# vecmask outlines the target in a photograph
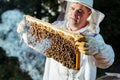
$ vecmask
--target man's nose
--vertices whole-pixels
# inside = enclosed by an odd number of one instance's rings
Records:
[[[72,13],[75,18],[78,14],[76,10],[74,10],[73,13]]]

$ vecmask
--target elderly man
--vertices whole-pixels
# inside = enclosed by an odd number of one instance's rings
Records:
[[[93,1],[91,0],[67,0],[68,6],[65,17],[64,21],[57,21],[52,24],[54,24],[58,26],[60,26],[68,30],[75,31],[75,32],[79,32],[85,36],[88,36],[87,42],[87,46],[79,46],[82,48],[80,49],[81,55],[81,61],[80,65],[81,65],[80,69],[77,71],[70,69],[69,69],[65,67],[60,63],[51,58],[47,58],[46,61],[45,70],[43,78],[43,80],[95,80],[96,78],[96,67],[102,68],[103,69],[107,68],[113,64],[114,60],[114,52],[111,46],[105,43],[102,37],[99,33],[100,30],[99,27],[100,22],[103,20],[104,16],[105,15],[98,11],[97,11],[92,8],[93,4]],[[88,51],[84,50],[84,48],[88,49]]]

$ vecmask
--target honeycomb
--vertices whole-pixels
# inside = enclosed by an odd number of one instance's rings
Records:
[[[28,43],[36,43],[36,44],[40,42],[42,39],[46,39],[46,38],[50,40],[52,43],[52,45],[47,49],[46,50],[44,54],[49,58],[52,58],[57,61],[64,65],[66,67],[70,69],[73,69],[78,70],[80,67],[80,53],[78,48],[77,47],[76,45],[75,47],[75,39],[71,36],[69,36],[62,32],[60,32],[64,30],[59,30],[59,27],[58,29],[54,29],[50,27],[47,27],[52,25],[45,25],[37,22],[41,22],[37,19],[29,16],[26,16],[26,24],[30,24],[26,26],[29,27],[28,31],[31,36],[35,37],[33,38],[35,39]],[[29,17],[31,18],[33,19],[29,19]]]

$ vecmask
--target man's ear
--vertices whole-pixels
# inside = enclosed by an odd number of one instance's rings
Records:
[[[88,11],[89,15],[93,12],[91,10]]]

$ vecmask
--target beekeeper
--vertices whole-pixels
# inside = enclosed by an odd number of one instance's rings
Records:
[[[47,58],[46,60],[44,76],[43,75],[43,80],[96,80],[96,68],[98,67],[104,69],[108,68],[109,67],[113,64],[114,60],[114,52],[111,46],[105,43],[101,35],[99,34],[100,30],[99,25],[102,20],[103,20],[104,16],[104,14],[94,9],[93,8],[93,0],[67,0],[68,6],[67,4],[67,9],[65,15],[64,21],[57,21],[52,24],[54,24],[58,26],[60,26],[68,30],[82,33],[84,36],[88,36],[87,41],[87,46],[79,46],[81,47],[80,50],[81,53],[80,68],[78,71],[70,69],[69,69],[65,67],[60,63],[51,58]],[[87,51],[83,49],[88,49]]]
[[[86,45],[86,46],[79,45],[79,49],[81,53],[80,64],[80,69],[78,70],[68,69],[68,68],[64,66],[60,63],[51,58],[46,58],[45,70],[44,73],[43,80],[95,80],[96,78],[96,68],[98,67],[104,69],[108,68],[109,67],[113,64],[114,60],[114,52],[111,46],[105,43],[101,35],[99,34],[100,30],[99,25],[102,20],[103,20],[104,16],[104,14],[92,8],[93,6],[93,0],[67,0],[67,8],[65,13],[65,17],[64,20],[60,21],[58,20],[53,23],[53,24],[64,28],[68,30],[81,33],[83,36],[87,36]],[[24,29],[24,25],[21,23],[18,28],[18,32],[23,32],[25,35]],[[26,36],[24,39],[26,43],[27,41]],[[40,47],[39,50],[41,49]],[[77,46],[77,43],[76,44]],[[43,51],[43,48],[42,49]]]

